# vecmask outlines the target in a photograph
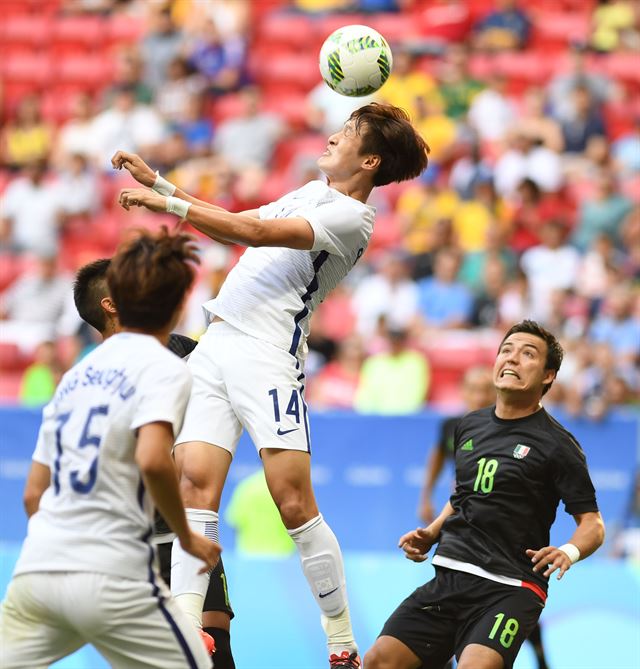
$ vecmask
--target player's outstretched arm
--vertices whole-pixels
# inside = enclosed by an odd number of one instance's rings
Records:
[[[537,550],[527,548],[526,553],[534,565],[533,570],[539,572],[544,570],[543,574],[546,578],[559,569],[557,579],[560,580],[565,572],[569,570],[574,563],[591,555],[603,544],[605,535],[605,528],[600,512],[589,512],[587,513],[574,515],[577,528],[569,542],[559,547],[548,546]]]
[[[194,205],[175,197],[165,197],[146,189],[122,189],[118,200],[122,207],[128,210],[133,206],[144,207],[152,211],[173,213],[186,220],[195,228],[214,240],[254,247],[285,247],[294,249],[309,250],[313,247],[314,239],[313,229],[308,221],[301,217],[266,220],[256,219],[252,212],[232,213],[220,208],[215,210]]]
[[[117,170],[126,169],[138,183],[153,190],[159,195],[170,196],[174,196],[196,205],[214,210],[220,210],[225,211],[222,207],[206,202],[194,197],[172,184],[155,172],[136,154],[118,150],[111,160],[113,168]],[[256,218],[259,218],[257,211],[252,210],[244,213],[251,215]]]
[[[141,471],[146,486],[158,510],[171,529],[177,536],[184,550],[205,563],[199,573],[204,573],[215,566],[218,562],[221,550],[220,546],[200,534],[192,532],[188,524],[179,490],[178,478],[174,463],[171,457],[171,451],[174,441],[173,431],[170,423],[162,422],[152,422],[139,428],[136,449],[136,461]]]

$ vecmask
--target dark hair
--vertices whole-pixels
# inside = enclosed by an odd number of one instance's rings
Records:
[[[122,326],[142,329],[148,332],[156,332],[169,324],[195,277],[194,265],[199,263],[194,237],[186,234],[171,234],[164,225],[160,232],[138,231],[137,236],[121,245],[112,260],[107,273],[108,286]]]
[[[405,111],[395,106],[377,103],[371,103],[354,111],[349,118],[355,122],[356,131],[362,138],[361,154],[376,154],[381,156],[381,163],[374,177],[374,186],[381,186],[394,182],[399,182],[417,177],[427,168],[429,147],[423,138],[419,135],[411,124],[409,116]]]
[[[109,295],[106,277],[107,271],[111,263],[111,259],[99,259],[83,266],[78,270],[73,287],[73,295],[76,308],[81,318],[101,333],[106,330],[106,320],[104,312],[100,304],[101,300]]]
[[[545,341],[547,348],[547,355],[545,365],[546,370],[552,369],[557,373],[560,368],[563,358],[564,352],[562,347],[554,335],[534,321],[526,319],[512,326],[505,335],[498,348],[501,349],[505,341],[512,335],[516,333],[524,333],[533,335]],[[544,395],[550,388],[554,380],[549,383],[544,385],[542,395]]]

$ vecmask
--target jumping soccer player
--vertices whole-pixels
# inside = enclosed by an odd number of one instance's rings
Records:
[[[155,569],[152,544],[154,503],[175,533],[183,549],[198,561],[200,571],[207,571],[217,563],[221,547],[190,529],[179,494],[179,484],[171,454],[175,434],[181,427],[192,381],[186,366],[165,348],[194,278],[195,246],[188,235],[171,236],[164,231],[156,236],[144,232],[120,248],[108,272],[109,287],[123,330],[93,351],[64,375],[51,402],[44,410],[40,438],[52,461],[52,485],[46,490],[32,519],[0,616],[0,651],[5,669],[47,666],[91,643],[112,666],[139,669],[150,667],[208,669],[212,662],[196,631],[171,597]]]
[[[112,335],[122,331],[115,305],[109,293],[107,274],[111,261],[107,258],[94,261],[80,268],[76,274],[73,290],[75,306],[82,319],[97,330],[104,341]],[[230,621],[235,616],[230,604],[222,557],[212,571],[204,603],[203,616],[203,639],[209,648],[215,648],[215,669],[235,669],[230,642]],[[32,458],[32,462],[24,492],[25,508],[29,517],[38,509],[40,498],[51,482],[51,464],[47,459],[47,454],[39,440]],[[153,542],[157,547],[161,577],[170,585],[172,543],[175,537],[162,517],[156,512]],[[169,335],[168,349],[182,358],[188,356],[198,343],[186,336],[173,333]],[[212,644],[206,635],[214,639]]]
[[[118,151],[112,161],[115,168],[126,168],[138,182],[153,189],[123,189],[119,201],[126,210],[135,205],[176,214],[212,239],[249,247],[227,278],[217,298],[205,304],[212,323],[189,359],[194,385],[184,428],[178,436],[175,457],[181,476],[181,489],[192,528],[203,532],[206,522],[217,523],[221,492],[243,427],[247,429],[262,459],[268,486],[287,528],[299,551],[303,571],[321,611],[331,667],[357,668],[361,665],[350,622],[342,555],[335,536],[318,511],[311,483],[309,426],[304,398],[306,343],[311,312],[346,275],[366,250],[373,229],[375,209],[365,203],[374,187],[417,177],[427,166],[428,147],[409,122],[407,114],[394,106],[370,104],[355,111],[340,131],[329,137],[327,148],[317,162],[328,181],[314,181],[257,210],[234,213],[193,198],[154,173],[138,156]],[[192,559],[174,544],[172,593],[198,625],[207,576],[198,576]]]
[[[592,554],[604,541],[604,527],[582,449],[571,435],[541,407],[540,401],[554,381],[564,353],[554,336],[534,322],[525,320],[509,329],[500,346],[492,375],[497,394],[496,405],[467,414],[459,423],[454,434],[456,490],[438,518],[429,525],[403,535],[398,543],[410,560],[423,562],[434,544],[438,544],[432,561],[436,569],[436,577],[413,592],[387,620],[378,639],[365,656],[365,669],[417,669],[421,667],[442,667],[454,653],[458,660],[458,669],[510,669],[522,644],[536,624],[546,601],[549,576],[557,571],[559,580],[574,563]],[[549,534],[561,498],[567,512],[573,515],[578,527],[569,542],[559,547],[549,546]]]

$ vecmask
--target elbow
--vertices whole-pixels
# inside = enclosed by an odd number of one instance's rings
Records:
[[[258,219],[248,217],[247,223],[244,232],[244,238],[242,241],[249,247],[257,248],[269,245],[268,232],[268,228]]]

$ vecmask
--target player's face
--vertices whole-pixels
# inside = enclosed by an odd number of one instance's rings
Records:
[[[538,337],[527,333],[514,333],[504,341],[499,351],[494,367],[494,384],[498,391],[529,393],[542,393],[543,386],[552,381],[555,374],[552,370],[546,370],[547,345],[545,341]]]
[[[360,169],[365,157],[359,154],[362,138],[356,131],[355,123],[349,120],[339,132],[335,133],[329,137],[326,151],[320,156],[317,162],[319,168],[333,181],[338,181],[353,175]]]

